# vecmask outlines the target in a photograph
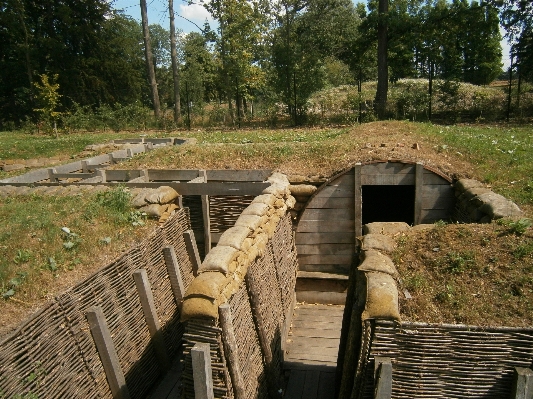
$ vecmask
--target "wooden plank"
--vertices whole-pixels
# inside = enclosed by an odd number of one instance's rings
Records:
[[[451,183],[442,177],[430,171],[424,169],[423,180],[424,185],[447,185],[447,186],[451,185]]]
[[[305,328],[325,329],[329,330],[330,329],[338,331],[338,336],[340,336],[341,321],[337,320],[336,322],[332,322],[331,320],[325,319],[321,321],[319,320],[309,320],[306,318],[297,318],[297,317],[293,319],[292,329]]]
[[[195,399],[214,399],[211,362],[210,353],[210,345],[207,343],[196,343],[194,347],[191,350],[192,365],[194,385]]]
[[[126,383],[114,345],[111,335],[101,307],[95,306],[87,309],[86,316],[92,336],[99,354],[106,376],[111,391],[114,399],[129,399],[130,395]]]
[[[354,220],[354,210],[352,206],[348,208],[338,209],[307,209],[303,212],[302,217],[305,220],[324,220],[328,221],[333,220]]]
[[[288,354],[288,361],[293,361],[297,359],[301,361],[310,361],[323,362],[328,363],[326,362],[335,363],[336,361],[336,355],[328,355],[313,353],[305,352],[307,353],[292,353],[289,349]]]
[[[297,291],[297,300],[302,302],[327,304],[344,305],[346,301],[346,293],[334,292],[307,291],[306,291]]]
[[[325,362],[323,361],[305,360],[301,360],[296,359],[292,360],[288,360],[284,362],[283,367],[286,370],[291,370],[291,372],[294,370],[316,370],[328,372],[334,372],[336,368],[336,361],[329,361]]]
[[[282,327],[282,333],[281,344],[282,356],[284,356],[287,338],[291,327],[292,321],[294,315],[294,311],[296,304],[296,295],[297,294],[293,293],[290,305],[286,315],[284,315],[284,319]]]
[[[355,251],[355,244],[318,244],[310,245],[300,244],[296,246],[298,254],[305,255],[319,254],[322,255],[352,255]]]
[[[121,181],[125,182],[137,178],[141,176],[141,171],[139,170],[106,170],[106,177],[107,181]]]
[[[205,180],[204,176],[199,176],[189,181],[188,183],[204,183],[205,181]]]
[[[306,209],[320,209],[329,208],[340,209],[352,207],[353,201],[351,198],[347,197],[343,198],[333,197],[314,197],[309,203],[306,207]]]
[[[302,399],[302,388],[305,382],[306,371],[302,370],[291,370],[286,390],[284,396],[285,399]]]
[[[328,183],[327,184],[328,187],[346,187],[353,188],[354,184],[354,177],[353,179],[354,173],[351,169],[351,173],[347,173],[340,176]]]
[[[58,181],[56,177],[57,171],[53,168],[49,168],[47,169],[48,173],[48,178],[51,183],[57,183],[57,181]]]
[[[420,223],[432,223],[438,220],[446,220],[450,219],[451,215],[451,210],[445,210],[447,209],[442,210],[438,209],[432,210],[434,209],[423,209],[421,212],[421,219]]]
[[[174,360],[170,369],[166,373],[163,379],[152,392],[148,395],[147,399],[165,399],[177,397],[178,396],[172,396],[174,391],[180,388],[181,383],[182,367],[181,368],[182,361],[179,356]]]
[[[317,254],[298,254],[299,265],[303,265],[306,264],[310,265],[314,264],[333,265],[343,265],[347,264],[351,266],[353,258],[353,253],[348,254],[337,254],[333,255]]]
[[[328,198],[335,197],[340,198],[344,197],[353,198],[353,193],[354,189],[353,185],[347,186],[330,186],[328,185],[316,193],[315,198]]]
[[[412,174],[381,174],[371,175],[365,174],[367,175],[361,175],[361,185],[411,185],[415,184],[415,176]]]
[[[315,315],[318,317],[323,317],[327,318],[332,317],[343,317],[344,311],[344,307],[342,306],[315,305],[312,304],[298,304],[295,309],[295,313],[304,314],[308,317],[308,315]]]
[[[222,340],[224,348],[224,354],[226,358],[231,378],[233,388],[233,392],[236,399],[243,399],[246,397],[244,381],[241,372],[241,368],[239,360],[237,343],[235,335],[230,305],[226,303],[219,306],[219,319],[222,332]]]
[[[304,398],[313,399],[317,399],[318,389],[318,385],[319,381],[320,371],[316,370],[310,370],[306,372],[305,384],[304,382],[302,397]]]
[[[339,337],[333,338],[324,338],[315,338],[297,339],[291,338],[287,341],[291,344],[287,348],[297,348],[295,347],[308,348],[316,347],[323,348],[338,349],[339,345]]]
[[[375,386],[374,399],[390,399],[392,394],[392,366],[391,359],[387,357],[375,356]]]
[[[162,370],[167,370],[171,365],[167,352],[161,330],[161,326],[158,318],[152,292],[147,273],[145,269],[140,269],[133,272],[133,275],[148,329],[153,343],[155,353]]]
[[[272,174],[272,170],[207,170],[207,177],[208,181],[221,181],[244,182],[263,182]]]
[[[295,288],[296,292],[303,291],[335,292],[346,292],[348,284],[347,280],[321,279],[317,279],[297,278]]]
[[[434,193],[428,193],[430,194],[423,193],[422,198],[422,209],[453,209],[456,203],[456,198],[452,193],[448,194],[446,193],[442,195],[437,195]]]
[[[414,225],[420,224],[422,219],[422,214],[421,216],[423,201],[423,182],[424,168],[421,163],[416,163],[416,174],[415,193],[414,216]]]
[[[354,225],[353,221],[349,220],[322,221],[310,220],[305,218],[305,211],[301,219],[298,224],[297,229],[297,235],[299,232],[320,233],[333,232],[354,233]],[[354,200],[351,197],[350,200]]]
[[[533,371],[528,368],[519,367],[515,367],[514,373],[512,390],[511,397],[513,399],[531,399],[533,396]]]
[[[335,395],[335,372],[327,372],[321,371],[319,379],[318,398],[323,399],[334,399]]]
[[[299,270],[307,272],[314,272],[329,273],[344,274],[348,275],[350,271],[351,263],[346,263],[344,264],[339,264],[331,265],[327,264],[309,265],[299,265],[298,268]]]
[[[336,243],[340,244],[349,243],[355,243],[355,234],[353,233],[338,232],[322,233],[312,233],[300,232],[295,235],[295,240],[296,244],[315,244]]]
[[[170,246],[163,247],[163,254],[171,286],[175,300],[178,305],[182,303],[185,293],[185,289],[182,276],[179,267],[174,247]]]
[[[335,329],[327,330],[323,330],[312,328],[308,328],[298,327],[293,329],[289,334],[289,338],[291,337],[296,338],[294,337],[311,338],[332,338],[339,339],[340,334],[340,330]]]
[[[64,179],[68,178],[75,179],[86,179],[91,178],[96,176],[96,173],[55,173],[54,176],[55,179]]]
[[[153,169],[148,170],[151,181],[188,181],[193,179],[199,176],[199,170],[175,170]]]
[[[205,256],[210,252],[212,244],[211,239],[211,229],[210,216],[210,212],[209,195],[201,195],[202,209],[203,222],[204,232],[204,236]]]
[[[411,164],[406,164],[398,162],[381,162],[377,163],[362,165],[361,174],[364,175],[389,174],[415,174],[415,165]]]
[[[326,279],[339,280],[348,281],[349,277],[345,274],[335,274],[323,272],[316,272],[298,271],[297,278],[304,279],[310,279],[321,280]],[[312,314],[316,314],[316,311],[308,311]]]
[[[359,163],[354,166],[354,195],[353,199],[354,217],[354,227],[355,235],[352,240],[355,245],[356,241],[355,236],[359,236],[362,235],[362,187],[361,170],[362,166]]]

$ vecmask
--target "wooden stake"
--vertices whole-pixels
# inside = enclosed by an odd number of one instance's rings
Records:
[[[245,389],[238,354],[238,349],[233,324],[231,310],[229,304],[224,304],[219,306],[219,311],[220,323],[222,330],[222,339],[224,347],[224,352],[227,359],[235,397],[237,399],[245,399]]]
[[[194,347],[191,350],[194,386],[195,395],[195,399],[214,399],[213,385],[210,352],[210,347],[208,343],[196,343]]]
[[[191,262],[194,276],[198,276],[198,270],[201,262],[193,230],[188,230],[183,233],[187,251]]]
[[[361,163],[357,163],[354,167],[354,191],[355,223],[355,237],[362,235],[362,197],[361,174]],[[355,243],[357,245],[357,237]]]
[[[180,304],[183,300],[185,289],[182,277],[175,252],[174,247],[168,246],[163,248],[163,254],[173,293],[177,304]]]
[[[162,336],[161,327],[157,314],[152,292],[147,273],[145,269],[142,269],[134,271],[133,275],[145,318],[158,360],[161,364],[163,372],[170,368],[170,363]]]
[[[424,167],[422,163],[417,163],[415,173],[415,193],[414,216],[414,225],[417,225],[421,223],[422,215],[423,193],[423,182]]]
[[[86,317],[88,321],[91,333],[104,368],[109,386],[114,399],[129,399],[130,395],[126,383],[114,345],[112,338],[103,313],[102,308],[98,306],[93,306],[86,313]]]

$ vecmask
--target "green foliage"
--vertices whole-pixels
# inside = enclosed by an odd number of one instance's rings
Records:
[[[510,232],[514,234],[519,236],[524,234],[529,228],[533,223],[531,219],[527,218],[521,218],[521,219],[514,221],[510,222],[509,225]]]
[[[127,188],[122,186],[117,186],[117,187],[97,194],[96,201],[100,205],[118,213],[124,213],[131,208],[131,194]]]
[[[45,74],[40,75],[41,83],[35,82],[34,85],[37,90],[37,100],[40,107],[33,110],[39,112],[43,121],[53,124],[53,127],[56,132],[56,126],[57,118],[62,114],[57,110],[60,105],[59,99],[62,97],[59,93],[59,84],[57,83],[58,75],[56,74],[50,78]]]
[[[475,258],[473,252],[451,252],[446,255],[447,271],[452,274],[462,274],[468,269],[475,265]]]

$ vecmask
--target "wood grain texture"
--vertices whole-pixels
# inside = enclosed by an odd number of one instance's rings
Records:
[[[314,232],[318,233],[325,232],[337,232],[354,233],[354,225],[353,221],[349,220],[322,221],[301,219],[298,224],[297,233],[302,232]]]
[[[389,174],[414,174],[415,170],[415,165],[411,164],[406,164],[398,162],[383,162],[381,163],[377,163],[362,165],[361,174],[364,175]]]
[[[302,217],[303,220],[322,220],[326,221],[337,220],[354,220],[354,210],[352,206],[347,208],[333,209],[306,209],[303,214]]]
[[[328,244],[312,244],[314,245],[300,244],[296,245],[297,253],[301,255],[310,255],[314,254],[319,255],[352,255],[355,251],[355,244],[350,243],[344,244],[326,243]]]
[[[349,254],[322,255],[313,254],[309,255],[299,254],[298,257],[300,265],[311,264],[332,264],[347,265],[345,264],[351,265],[353,256],[352,252]]]
[[[367,174],[361,174],[361,185],[415,185],[415,178],[414,174],[377,174],[373,175]]]
[[[296,235],[295,240],[296,244],[324,244],[329,243],[346,244],[355,242],[355,234],[353,233],[340,232],[318,233],[312,233],[300,232]]]

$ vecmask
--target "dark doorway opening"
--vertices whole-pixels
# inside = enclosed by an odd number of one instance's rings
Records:
[[[412,226],[414,222],[415,185],[369,185],[367,186],[362,186],[362,225],[373,222],[405,222]]]

